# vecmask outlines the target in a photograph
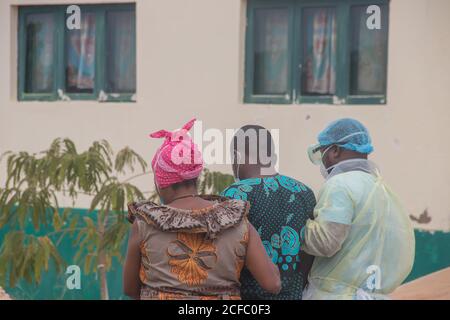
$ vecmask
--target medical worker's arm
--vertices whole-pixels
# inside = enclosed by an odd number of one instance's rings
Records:
[[[318,202],[314,211],[315,220],[308,220],[306,225],[301,231],[301,240],[303,243],[303,250],[311,255],[325,257],[331,257],[337,253],[341,248],[349,233],[354,213],[353,201],[345,187],[334,181],[328,181],[320,194]]]
[[[305,252],[302,246],[302,249],[299,254],[300,261],[302,262],[297,269],[300,272],[305,275],[309,275],[311,267],[312,267],[314,260],[314,256]],[[309,219],[313,220],[314,218],[314,210],[317,203],[316,204],[316,199],[314,194],[312,190],[308,188],[308,192],[310,196],[311,201],[308,201],[305,206],[307,214]],[[307,276],[305,280],[303,283],[303,288],[301,289],[304,289],[308,283],[308,278]]]
[[[310,220],[305,229],[303,250],[308,253],[315,256],[330,257],[334,256],[341,248],[343,243],[347,237],[350,229],[349,225],[330,222],[326,222],[319,224],[318,222]]]

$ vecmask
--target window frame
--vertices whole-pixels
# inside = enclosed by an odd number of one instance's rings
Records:
[[[291,0],[280,0],[274,1],[268,0],[258,1],[258,5],[253,7],[252,10],[247,10],[247,25],[246,48],[246,59],[245,92],[245,96],[249,103],[259,103],[282,104],[291,104],[293,100],[292,93],[294,81],[291,71],[288,77],[288,92],[289,98],[284,95],[253,95],[253,81],[248,81],[249,79],[253,79],[254,69],[254,61],[253,57],[254,47],[254,18],[256,9],[279,8],[287,7],[289,20],[288,23],[288,47],[289,61],[288,70],[291,70],[294,64],[294,58],[291,53],[293,49],[294,41],[293,27],[294,19],[294,7]],[[254,1],[249,0],[248,5]]]
[[[389,33],[390,0],[342,0],[336,1],[328,0],[247,0],[245,56],[244,104],[315,104],[348,105],[356,104],[363,105],[385,105],[387,100]],[[361,5],[387,5],[387,11],[381,19],[385,23],[384,30],[387,34],[387,41],[385,49],[386,58],[385,73],[386,79],[383,95],[350,95],[351,25],[350,16],[352,7]],[[287,8],[289,12],[289,50],[290,60],[288,80],[290,93],[288,99],[279,96],[253,95],[254,63],[254,12],[261,8],[279,8],[281,7]],[[337,41],[336,92],[334,96],[325,95],[319,96],[301,95],[301,74],[298,70],[302,68],[303,54],[303,35],[302,37],[303,9],[316,7],[336,7]]]
[[[95,33],[96,40],[95,47],[95,75],[93,93],[70,93],[66,91],[66,80],[65,76],[66,60],[66,21],[67,17],[66,10],[68,5],[19,6],[18,33],[18,93],[17,97],[19,101],[62,101],[57,91],[62,88],[64,95],[73,100],[107,102],[137,102],[134,98],[136,93],[115,93],[106,91],[106,16],[107,12],[114,11],[133,11],[133,15],[132,22],[134,35],[132,49],[132,55],[136,56],[136,7],[135,3],[125,3],[121,4],[79,4],[82,13],[95,13]],[[47,93],[29,93],[25,92],[26,77],[26,58],[27,54],[26,49],[26,19],[29,14],[49,13],[53,14],[55,23],[53,56],[54,54],[53,86],[52,91]],[[100,100],[99,95],[102,90],[108,97],[104,100]]]

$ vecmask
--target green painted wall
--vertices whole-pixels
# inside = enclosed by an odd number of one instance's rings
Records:
[[[413,269],[405,282],[408,282],[431,273],[445,268],[450,267],[450,232],[432,232],[416,230],[415,232],[416,242],[416,254]]]
[[[99,284],[95,274],[87,275],[82,275],[80,290],[68,290],[65,285],[67,276],[64,274],[58,275],[51,269],[48,273],[44,274],[40,285],[27,284],[23,280],[14,288],[5,288],[11,296],[21,299],[99,299]],[[406,282],[410,281],[422,276],[450,266],[450,233],[440,232],[431,232],[416,230],[416,255],[413,269]],[[108,282],[110,297],[112,299],[127,299],[122,293],[122,269],[120,261],[114,261],[112,269],[108,274]],[[70,264],[76,251],[72,244],[70,239],[67,239],[60,244],[59,249],[66,261]],[[3,236],[8,230],[0,230],[0,242]],[[75,210],[80,214],[86,214],[81,210]],[[124,255],[126,249],[124,244]]]
[[[48,272],[42,275],[41,283],[39,285],[33,284],[29,284],[25,281],[21,281],[13,289],[6,286],[3,288],[13,297],[19,299],[65,299],[69,300],[78,299],[87,299],[91,300],[100,298],[100,289],[96,274],[83,275],[83,265],[80,265],[82,275],[81,280],[81,290],[68,290],[66,286],[66,280],[69,275],[56,273],[54,268],[51,265]],[[122,268],[120,262],[114,259],[112,268],[108,274],[108,283],[110,299],[128,299],[122,293]],[[77,236],[76,234],[72,237],[66,237],[57,248],[68,265],[75,264],[73,261],[77,250],[72,243]],[[43,228],[38,232],[34,232],[31,222],[27,227],[27,233],[39,235],[45,234],[53,230],[50,228]],[[72,214],[83,216],[87,216],[87,210],[83,209],[73,209]],[[0,242],[2,241],[4,234],[9,231],[4,229],[0,231]],[[125,239],[123,250],[125,255],[127,239]],[[95,219],[95,212],[88,215]]]

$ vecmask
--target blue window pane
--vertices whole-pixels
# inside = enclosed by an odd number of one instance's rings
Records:
[[[352,32],[350,78],[350,94],[355,95],[364,95],[385,94],[386,82],[387,50],[387,46],[388,34],[387,29],[388,17],[387,6],[379,6],[381,10],[381,29],[368,29],[367,22],[369,16],[366,12],[368,6],[354,6],[351,10],[351,28]]]
[[[26,38],[26,54],[25,77],[25,93],[47,93],[52,92],[54,84],[54,48],[55,44],[54,39],[54,31],[55,25],[53,15],[49,13],[41,13],[37,14],[30,14],[26,16],[25,26]]]
[[[288,78],[289,74],[288,70],[289,62],[288,42],[289,32],[288,10],[283,8],[257,9],[255,13],[254,23],[255,27],[254,38],[254,70],[253,93],[263,95],[284,95],[288,93]]]
[[[135,11],[109,11],[106,17],[106,91],[112,93],[134,93],[136,90],[136,67],[135,44],[135,17]]]

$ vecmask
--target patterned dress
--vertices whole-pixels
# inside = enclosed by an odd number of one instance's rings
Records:
[[[300,231],[308,219],[313,218],[313,212],[316,202],[313,192],[306,186],[298,181],[283,175],[278,175],[273,177],[247,179],[235,183],[223,191],[222,195],[229,198],[245,200],[250,202],[249,220],[259,233],[269,256],[279,268],[282,282],[282,289],[279,295],[275,295],[268,293],[261,288],[248,270],[244,268],[241,275],[241,294],[243,299],[262,299],[293,300],[302,298],[302,292],[306,283],[309,270],[313,261],[313,257],[308,255],[301,250],[299,236]]]
[[[185,210],[157,204],[150,201],[134,202],[128,204],[130,222],[137,222],[140,241],[141,255],[140,279],[143,285],[141,291],[141,300],[183,300],[212,299],[240,299],[240,286],[239,279],[244,263],[247,250],[249,226],[247,218],[249,207],[248,202],[216,196],[203,196],[203,198],[215,202],[212,206],[197,210]]]

